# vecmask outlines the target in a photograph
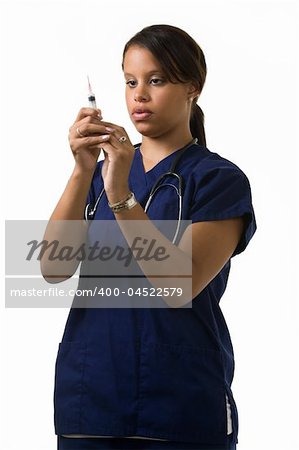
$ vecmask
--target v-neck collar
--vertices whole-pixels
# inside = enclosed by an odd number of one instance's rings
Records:
[[[145,176],[149,176],[149,177],[154,173],[160,170],[160,168],[165,166],[165,164],[169,163],[179,151],[181,151],[184,147],[178,149],[166,156],[161,160],[155,164],[152,168],[147,171],[146,172],[144,168],[142,155],[140,149],[140,145],[136,148],[137,158],[139,162]]]
[[[169,170],[172,162],[178,153],[186,147],[181,147],[165,157],[149,170],[145,171],[143,163],[142,155],[140,151],[140,144],[135,147],[134,170],[135,175],[134,176],[135,180],[139,179],[145,185],[147,189],[151,187],[161,173],[165,172]],[[189,145],[191,146],[187,149],[187,153],[188,152],[195,147],[194,146],[199,144]]]

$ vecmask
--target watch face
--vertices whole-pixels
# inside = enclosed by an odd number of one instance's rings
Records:
[[[130,199],[126,202],[127,207],[130,208],[131,208],[137,204],[137,202],[135,197],[133,193],[132,194],[132,195]]]

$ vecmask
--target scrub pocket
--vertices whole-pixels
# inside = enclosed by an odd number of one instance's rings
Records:
[[[55,430],[58,435],[61,429],[66,434],[78,433],[80,426],[81,406],[81,402],[83,386],[83,377],[86,349],[84,344],[80,342],[61,342],[59,346],[55,369],[54,409],[54,414]]]
[[[138,431],[149,430],[162,438],[185,442],[208,443],[212,442],[220,447],[225,447],[227,440],[227,419],[222,357],[221,352],[216,350],[204,349],[193,346],[183,345],[175,345],[160,343],[144,343],[141,345],[140,374],[139,416],[139,423],[143,425]]]

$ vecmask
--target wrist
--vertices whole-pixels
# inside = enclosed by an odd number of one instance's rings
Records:
[[[126,187],[119,189],[116,191],[110,192],[106,190],[105,190],[108,201],[111,204],[122,202],[127,198],[130,193],[130,189],[127,185]]]
[[[92,178],[93,175],[96,167],[90,169],[82,168],[81,166],[77,165],[75,165],[72,175],[72,177],[77,178],[75,179],[88,178],[86,179]]]
[[[125,197],[121,200],[117,202],[111,203],[108,201],[109,206],[114,213],[117,213],[122,211],[131,209],[135,206],[136,206],[138,202],[137,201],[133,192],[130,191],[127,195],[126,197]]]

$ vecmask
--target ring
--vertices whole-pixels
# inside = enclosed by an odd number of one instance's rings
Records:
[[[127,141],[127,137],[125,136],[123,136],[118,139],[120,143],[125,143],[123,142]]]
[[[80,130],[79,128],[76,128],[76,132],[79,137],[86,137]]]

